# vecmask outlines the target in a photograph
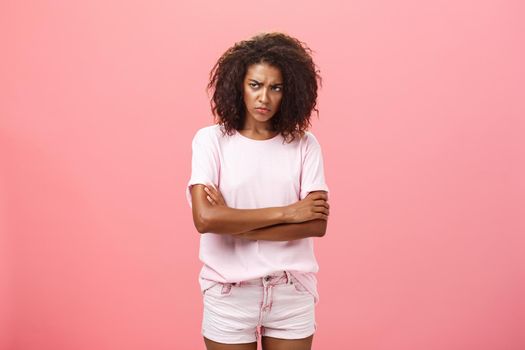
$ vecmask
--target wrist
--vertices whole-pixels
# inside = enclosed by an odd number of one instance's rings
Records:
[[[279,208],[280,210],[280,223],[290,223],[291,221],[291,213],[290,206],[284,206]]]

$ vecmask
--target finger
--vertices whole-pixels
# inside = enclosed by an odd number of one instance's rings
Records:
[[[215,204],[215,200],[213,200],[210,196],[206,196],[206,197],[211,204]]]
[[[314,205],[318,206],[322,206],[327,208],[329,207],[328,202],[327,202],[324,200],[316,200],[315,202],[314,200]]]
[[[210,192],[209,190],[210,195],[212,195],[214,199],[218,201],[220,199],[222,199],[222,195],[219,190],[214,187],[210,187]]]
[[[224,198],[220,192],[221,191],[217,191],[215,195],[215,197],[221,201],[223,201],[223,197]]]
[[[213,197],[214,199],[217,203],[222,203],[220,204],[224,203],[224,200],[222,196],[220,195],[216,195]]]
[[[319,193],[315,193],[313,197],[314,200],[320,199],[327,200],[328,198],[327,194],[324,192],[317,192]]]
[[[318,213],[323,213],[327,215],[329,214],[329,209],[324,207],[319,206],[319,207],[314,208],[314,211]]]
[[[212,190],[210,188],[206,187],[205,186],[205,190],[207,194],[215,200],[217,199],[217,197],[216,193],[212,192]]]
[[[320,199],[324,199],[325,201],[328,197],[326,192],[320,192],[319,193],[318,192],[319,196],[318,198]]]
[[[314,203],[316,207],[328,208],[326,209],[330,208],[330,206],[327,202],[323,200],[319,200]]]
[[[321,214],[316,217],[319,219],[328,220],[328,215],[322,214]]]
[[[216,198],[222,198],[222,195],[220,191],[216,189],[213,189],[213,193]]]

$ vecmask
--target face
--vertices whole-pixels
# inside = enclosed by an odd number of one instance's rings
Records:
[[[279,110],[283,94],[283,81],[280,69],[276,67],[268,65],[267,63],[260,63],[249,66],[243,82],[244,98],[247,122],[256,122],[267,123]]]

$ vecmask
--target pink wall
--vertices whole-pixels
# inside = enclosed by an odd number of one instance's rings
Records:
[[[314,349],[405,350],[525,349],[525,296],[525,177],[524,8],[522,1],[324,1],[318,2],[288,1],[232,2],[125,1],[64,1],[4,2],[0,5],[0,194],[0,349],[14,350],[204,349],[200,332],[201,302],[198,286],[198,237],[183,192],[190,173],[191,138],[197,129],[212,122],[205,87],[210,68],[221,53],[234,42],[265,30],[283,30],[310,44],[325,80],[320,95],[320,119],[313,118],[314,130],[323,147],[332,210],[327,236],[316,240],[321,298],[317,311],[319,329],[314,339]]]

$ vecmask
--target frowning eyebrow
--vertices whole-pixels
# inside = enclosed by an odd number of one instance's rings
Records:
[[[249,80],[258,83],[256,84],[260,84],[262,83],[254,79],[250,79]],[[277,83],[275,84],[270,85],[273,86],[283,85],[283,83]]]

